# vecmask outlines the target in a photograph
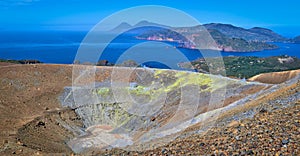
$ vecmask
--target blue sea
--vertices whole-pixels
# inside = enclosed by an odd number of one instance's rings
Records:
[[[105,46],[105,43],[81,43],[87,33],[83,31],[7,31],[1,32],[0,41],[0,58],[5,59],[21,60],[24,59],[35,59],[45,63],[66,64],[74,63],[78,49],[80,45],[85,46]],[[111,42],[108,46],[104,47],[105,49],[99,59],[100,60],[107,60],[112,63],[120,63],[126,60],[133,60],[151,67],[165,68],[163,64],[168,66],[175,65],[180,62],[191,61],[202,57],[200,50],[195,50],[180,48],[174,48],[176,43],[168,42],[161,43],[153,42],[146,42],[141,40],[137,40],[132,33],[128,35],[119,36]],[[221,52],[221,56],[253,56],[264,57],[284,55],[294,56],[300,58],[300,44],[284,43],[271,43],[277,45],[281,48],[274,50],[267,50],[255,52]],[[94,37],[104,38],[110,34],[102,34],[100,33]],[[88,51],[85,55],[89,55]],[[93,56],[88,56],[94,59]]]

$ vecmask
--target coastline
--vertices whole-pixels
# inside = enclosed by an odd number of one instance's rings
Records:
[[[240,52],[246,52],[244,53],[251,52],[258,52],[266,50],[273,50],[280,49],[280,47],[271,43],[281,43],[298,44],[294,42],[265,42],[268,44],[275,47],[265,48],[258,49],[252,50],[235,50],[230,47],[221,47],[221,45],[218,45],[218,49],[208,49],[210,50],[214,50],[222,52],[233,52],[231,53]],[[139,37],[134,37],[138,40],[151,41],[165,42],[169,42],[178,44],[177,46],[173,46],[177,48],[182,48],[192,50],[196,50],[198,49],[197,47],[189,46],[184,45],[186,44],[181,45],[179,44],[185,43],[179,40],[161,39],[151,39]],[[258,42],[261,43],[265,43],[263,42]]]

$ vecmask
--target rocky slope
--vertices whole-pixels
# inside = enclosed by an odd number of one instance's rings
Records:
[[[289,107],[269,112],[267,111],[262,111],[253,118],[239,121],[234,121],[226,126],[211,129],[203,135],[199,134],[195,134],[185,138],[180,138],[168,144],[154,150],[150,150],[145,152],[125,152],[117,150],[112,150],[101,154],[123,155],[297,155],[300,153],[299,122],[300,101],[290,104]]]
[[[299,76],[298,76],[286,85],[277,86],[279,89],[269,94],[262,95],[259,97],[242,105],[236,107],[219,116],[216,123],[217,127],[214,127],[206,131],[201,131],[202,125],[200,124],[193,126],[184,133],[182,137],[178,137],[177,139],[158,148],[152,150],[142,151],[125,151],[118,149],[114,149],[110,151],[102,152],[100,154],[123,155],[299,155],[300,151],[300,136],[300,92],[299,94],[300,85]],[[192,131],[197,133],[188,133],[191,131]]]
[[[58,98],[62,93],[64,86],[70,86],[72,83],[72,65],[54,65],[36,64],[28,65],[6,64],[0,67],[0,88],[1,92],[0,97],[0,155],[34,155],[51,153],[51,156],[62,152],[66,154],[71,153],[69,147],[65,144],[65,140],[67,140],[74,136],[73,132],[64,125],[71,125],[80,126],[82,121],[78,122],[76,115],[73,110],[64,110],[61,106],[60,102]],[[102,81],[106,74],[102,72],[101,77],[96,76],[96,81]]]
[[[299,106],[299,87],[298,76],[285,84],[275,85],[267,85],[259,83],[252,83],[218,77],[208,77],[203,74],[160,70],[138,69],[132,72],[131,68],[95,67],[96,71],[94,79],[73,79],[81,84],[86,84],[96,81],[95,88],[88,86],[74,87],[84,92],[76,97],[76,91],[72,92],[68,86],[72,86],[72,74],[77,71],[70,65],[6,65],[0,68],[1,73],[0,78],[2,94],[0,94],[0,155],[54,155],[75,154],[72,152],[81,152],[85,155],[106,154],[99,150],[107,145],[101,143],[103,136],[110,138],[104,142],[116,147],[121,147],[125,144],[124,140],[132,139],[135,144],[125,148],[133,151],[124,151],[115,149],[106,151],[106,153],[131,155],[138,154],[146,155],[151,154],[212,154],[217,152],[227,154],[233,153],[240,154],[247,153],[260,154],[264,153],[275,154],[299,154]],[[116,100],[110,97],[111,91],[107,81],[112,79],[118,84],[117,92],[123,89],[127,90],[137,103],[154,99],[160,99],[160,95],[166,95],[167,99],[163,102],[150,102],[152,110],[146,105],[122,105],[122,101],[127,96],[122,97],[122,92]],[[223,105],[213,104],[208,106],[208,98],[214,94],[206,94],[206,92],[215,92],[221,101],[221,91],[226,81],[228,86]],[[200,99],[195,101],[195,90],[193,86],[200,86]],[[181,92],[188,93],[185,99],[179,99],[184,97],[177,95]],[[188,90],[181,90],[176,89],[180,83]],[[143,137],[147,134],[160,134],[155,137]],[[190,115],[195,116],[190,122],[185,122]],[[84,76],[90,76],[88,72],[78,72]],[[91,148],[90,143],[94,143],[99,148]],[[77,65],[79,69],[90,66]],[[148,111],[137,112],[135,108]],[[177,131],[173,131],[171,127],[176,127]],[[152,84],[154,78],[158,83]],[[62,107],[62,103],[67,106],[71,108]],[[143,143],[141,138],[148,139]],[[201,104],[195,108],[195,103]],[[124,142],[114,142],[120,139]],[[185,100],[182,104],[177,102]],[[162,126],[166,129],[158,129]],[[126,82],[137,82],[132,84]],[[83,145],[89,148],[82,148]],[[213,79],[216,83],[211,83]],[[162,83],[164,87],[159,87]],[[132,85],[132,89],[127,87]],[[160,131],[150,131],[155,129]],[[102,101],[93,101],[97,99]],[[256,117],[252,118],[256,113]]]
[[[282,36],[276,33],[269,29],[264,28],[256,27],[249,29],[238,27],[228,24],[215,23],[211,23],[209,24],[204,24],[204,26],[208,29],[218,30],[220,32],[226,36],[230,38],[241,38],[248,41],[252,41],[271,42],[284,42],[288,40]]]
[[[260,51],[268,49],[274,49],[278,48],[276,45],[268,44],[259,40],[247,40],[248,36],[234,36],[236,37],[230,36],[230,37],[220,32],[220,30],[216,29],[208,29],[209,32],[213,38],[217,43],[219,48],[224,51],[236,51],[241,52],[256,51]],[[238,34],[243,32],[236,32]]]

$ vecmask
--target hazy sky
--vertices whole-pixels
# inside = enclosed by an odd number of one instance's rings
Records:
[[[276,29],[279,31],[289,31],[285,30],[280,30],[280,27],[290,27],[290,30],[300,31],[296,28],[300,27],[300,22],[299,18],[300,12],[300,0],[212,0],[184,0],[186,1],[180,0],[0,0],[0,29],[62,29],[89,29],[101,20],[111,14],[126,8],[142,5],[161,5],[175,8],[183,11],[194,17],[202,23],[218,22],[219,23],[228,23],[248,28],[255,26],[259,26]]]

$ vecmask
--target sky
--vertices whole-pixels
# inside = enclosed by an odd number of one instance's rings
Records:
[[[4,30],[9,29],[17,30],[30,29],[52,29],[89,30],[96,24],[103,19],[118,11],[132,7],[144,5],[161,5],[178,9],[192,16],[202,23],[227,23],[242,27],[249,28],[256,26],[269,28],[274,30],[287,36],[292,35],[300,35],[300,22],[299,18],[300,12],[299,8],[300,4],[299,0],[241,0],[185,0],[187,1],[179,0],[0,0],[0,29]]]

